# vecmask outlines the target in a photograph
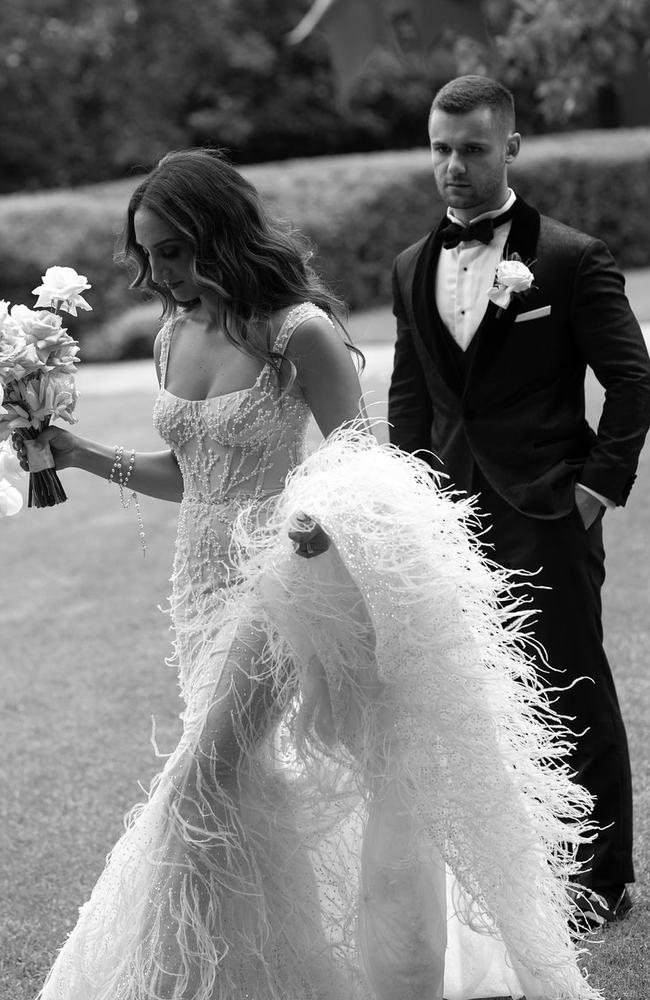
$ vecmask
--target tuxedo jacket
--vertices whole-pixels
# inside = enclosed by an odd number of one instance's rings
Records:
[[[624,281],[604,243],[546,217],[517,198],[506,248],[508,257],[516,252],[533,273],[535,283],[527,292],[514,296],[505,311],[490,303],[468,351],[464,357],[440,318],[435,299],[435,275],[442,242],[439,227],[397,256],[393,269],[394,312],[398,323],[394,367],[389,394],[390,441],[410,453],[421,452],[434,468],[447,474],[455,487],[470,492],[476,464],[493,489],[513,507],[533,517],[558,518],[573,510],[576,480],[618,504],[624,505],[633,482],[639,456],[650,421],[650,364],[644,339],[624,292]],[[588,365],[606,392],[596,432],[585,419],[585,374]]]

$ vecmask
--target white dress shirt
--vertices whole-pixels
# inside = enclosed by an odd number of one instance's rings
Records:
[[[442,320],[456,342],[463,351],[467,350],[482,320],[488,305],[488,292],[492,287],[497,266],[504,254],[511,226],[511,220],[495,228],[493,239],[488,245],[476,240],[461,243],[452,248],[441,248],[436,275],[435,292],[436,304]],[[501,207],[495,210],[483,213],[470,220],[471,225],[485,218],[494,218],[506,211],[515,203],[516,196],[512,189],[508,189],[508,197]],[[615,507],[614,502],[578,482],[579,487],[596,498],[609,510]],[[447,209],[447,216],[452,220],[460,222],[454,215],[452,209]]]
[[[487,245],[477,240],[461,243],[457,247],[441,250],[437,268],[435,292],[437,308],[443,321],[458,345],[466,351],[482,320],[488,305],[488,292],[492,288],[497,265],[503,256],[511,226],[510,220],[495,229],[492,241]],[[470,220],[470,224],[485,218],[494,218],[506,211],[515,203],[516,194],[509,188],[508,196],[503,205],[496,210],[483,213]],[[452,210],[448,209],[447,214],[450,219],[460,222],[454,215]]]

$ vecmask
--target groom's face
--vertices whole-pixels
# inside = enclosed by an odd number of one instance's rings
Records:
[[[429,121],[429,134],[436,185],[444,202],[464,222],[484,212],[500,208],[508,196],[507,166],[518,153],[520,140],[518,133],[510,131],[501,116],[484,106],[462,114],[453,114],[434,108]]]

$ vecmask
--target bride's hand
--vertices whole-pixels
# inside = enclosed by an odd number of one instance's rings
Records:
[[[289,537],[295,544],[295,553],[305,558],[312,558],[328,550],[330,542],[329,537],[321,526],[311,517],[300,511],[292,519],[292,526],[288,532]]]
[[[75,465],[74,456],[77,440],[76,436],[62,428],[53,426],[46,429],[39,434],[35,441],[44,446],[49,445],[57,470],[61,470]],[[29,471],[25,441],[26,436],[18,430],[12,434],[12,443],[20,462],[21,466],[25,471]]]

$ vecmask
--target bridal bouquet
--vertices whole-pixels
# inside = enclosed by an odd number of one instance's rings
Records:
[[[55,470],[55,464],[49,448],[41,446],[35,440],[52,419],[61,418],[72,424],[77,421],[73,414],[78,397],[74,377],[79,346],[63,325],[61,311],[77,316],[77,308],[85,310],[92,309],[80,294],[91,287],[86,278],[71,268],[55,266],[47,269],[41,284],[32,293],[38,296],[34,311],[23,305],[9,306],[8,302],[0,300],[0,441],[6,441],[15,430],[20,431],[27,451],[30,474],[28,506],[52,506],[68,499]],[[8,505],[14,513],[15,503]]]

